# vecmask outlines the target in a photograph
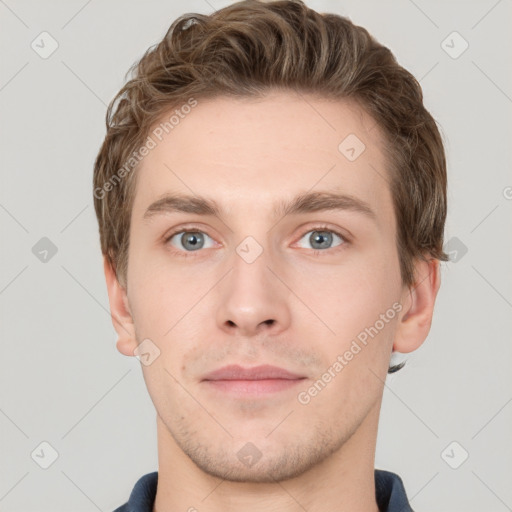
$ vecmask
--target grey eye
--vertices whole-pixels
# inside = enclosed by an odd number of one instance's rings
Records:
[[[320,230],[316,229],[307,232],[301,239],[301,240],[307,237],[307,241],[311,244],[311,248],[315,250],[329,249],[336,246],[332,246],[333,238],[336,237],[342,241],[336,245],[340,245],[343,243],[343,239],[337,234],[332,231],[328,230]],[[311,233],[308,238],[307,235]]]
[[[211,240],[209,236],[199,231],[183,231],[173,235],[169,240],[170,244],[179,249],[185,249],[187,252],[196,251],[200,249],[205,248],[205,237]],[[177,238],[179,245],[174,244],[172,241]]]

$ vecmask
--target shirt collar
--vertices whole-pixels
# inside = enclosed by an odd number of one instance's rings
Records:
[[[375,479],[376,499],[380,512],[414,512],[409,504],[403,483],[401,479],[397,474],[387,471],[375,469]],[[130,495],[128,502],[113,512],[152,512],[157,489],[158,476],[158,472],[156,471],[142,476],[136,483]]]

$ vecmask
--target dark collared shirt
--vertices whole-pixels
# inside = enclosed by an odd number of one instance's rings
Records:
[[[380,512],[414,512],[409,504],[401,478],[396,474],[388,471],[380,470],[375,470],[375,477],[376,499]],[[142,476],[136,483],[127,502],[113,512],[152,512],[156,494],[158,477],[157,471]]]

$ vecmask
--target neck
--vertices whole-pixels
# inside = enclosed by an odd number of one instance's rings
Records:
[[[306,472],[294,478],[274,483],[234,482],[220,479],[205,473],[194,464],[175,442],[162,420],[157,416],[158,454],[159,462],[157,491],[153,512],[221,512],[241,510],[248,512],[295,512],[302,509],[311,512],[337,511],[342,512],[378,512],[375,495],[374,464],[378,422],[380,407],[380,400],[372,409],[348,441],[326,459]]]

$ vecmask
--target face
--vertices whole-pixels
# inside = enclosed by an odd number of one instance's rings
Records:
[[[139,171],[131,220],[127,283],[127,306],[134,324],[134,336],[121,346],[126,354],[144,340],[148,364],[141,367],[168,446],[185,453],[202,471],[227,480],[260,482],[299,476],[340,449],[380,402],[394,339],[408,295],[402,286],[395,240],[396,227],[379,127],[353,103],[274,93],[262,100],[219,98],[201,101],[159,142],[144,159]],[[246,369],[268,364],[284,371],[273,373],[264,368],[249,377],[229,370],[216,376],[211,373],[231,365]],[[195,202],[165,200],[170,195],[192,196]],[[219,209],[215,214],[199,200],[207,199]],[[296,196],[315,195],[295,204]]]

